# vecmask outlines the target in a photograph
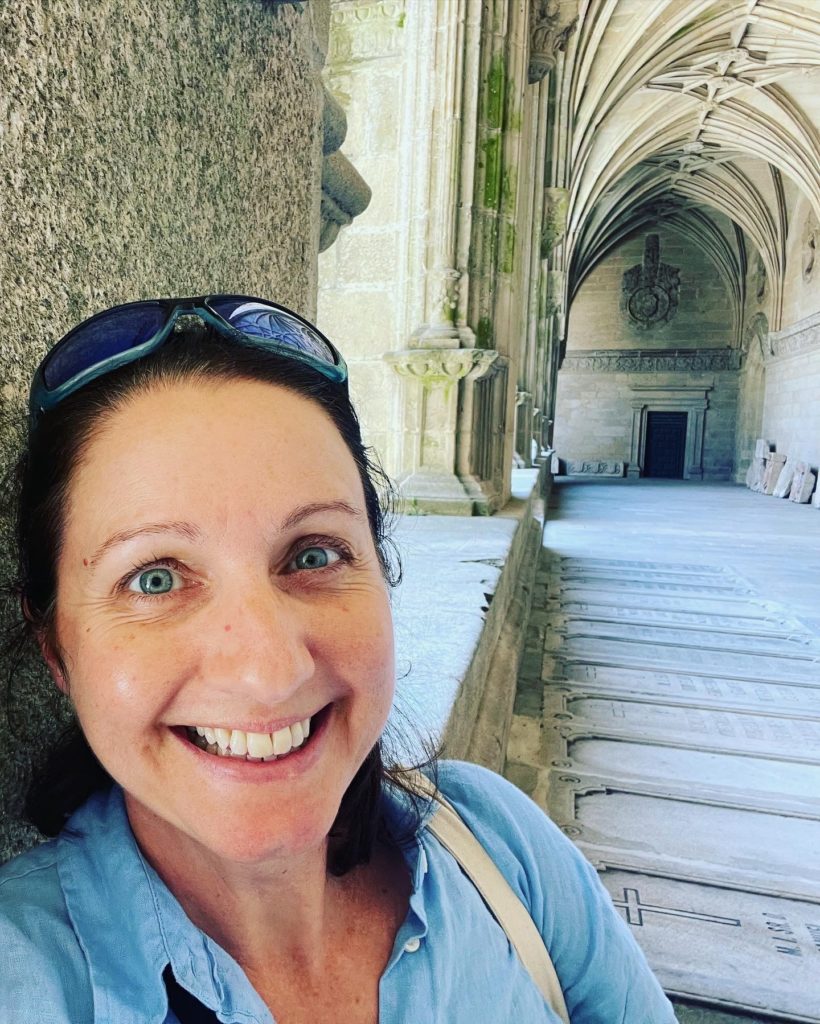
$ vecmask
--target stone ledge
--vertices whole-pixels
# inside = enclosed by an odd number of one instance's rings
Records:
[[[394,602],[397,643],[397,704],[400,729],[407,723],[425,737],[443,745],[445,756],[466,759],[500,771],[503,767],[521,657],[543,527],[542,468],[513,471],[513,498],[493,517],[418,516],[402,518],[395,536],[405,562],[405,577]],[[407,757],[419,755],[411,736]]]

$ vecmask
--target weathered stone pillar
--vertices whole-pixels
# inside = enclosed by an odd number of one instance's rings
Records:
[[[235,3],[230,0],[155,0],[149,5],[113,0],[103,5],[52,4],[41,0],[7,0],[1,15],[6,108],[0,170],[5,232],[0,254],[0,279],[7,283],[0,320],[0,457],[3,473],[16,456],[31,371],[50,345],[80,319],[112,304],[147,297],[233,291],[271,297],[312,317],[315,311],[323,185],[327,233],[354,215],[366,200],[366,188],[338,149],[341,139],[324,99],[320,73],[328,44],[329,0],[298,4]],[[69,711],[35,657],[28,656],[18,665],[0,664],[3,686],[0,701],[0,861],[29,842],[32,836],[16,819],[33,762],[40,760]],[[7,523],[0,523],[1,575],[11,574]],[[17,617],[17,609],[8,603],[0,620],[2,631]]]

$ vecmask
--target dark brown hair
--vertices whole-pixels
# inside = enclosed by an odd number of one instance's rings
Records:
[[[56,570],[61,549],[66,503],[74,471],[104,420],[133,395],[159,385],[190,380],[258,380],[286,388],[317,403],[329,415],[355,461],[363,488],[369,525],[385,580],[392,587],[400,580],[400,564],[387,532],[393,494],[388,478],[363,444],[360,426],[346,386],[331,382],[310,367],[263,350],[237,345],[207,329],[186,328],[150,356],[90,382],[44,415],[29,435],[17,467],[16,488],[17,591],[25,620],[23,627],[29,641],[45,641],[59,663],[60,653],[54,641]],[[329,871],[338,875],[367,860],[382,825],[380,809],[382,788],[386,781],[401,788],[411,797],[404,836],[416,833],[422,809],[402,779],[406,769],[385,764],[381,739],[368,755],[344,795],[330,838]],[[110,787],[112,779],[94,755],[75,719],[60,739],[43,770],[35,777],[26,802],[26,816],[43,834],[56,836],[72,813],[94,792]],[[430,755],[423,764],[434,765]]]

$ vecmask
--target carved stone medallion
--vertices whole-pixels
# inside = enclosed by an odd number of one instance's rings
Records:
[[[677,311],[680,280],[680,269],[660,262],[660,244],[658,234],[650,234],[646,238],[643,262],[625,271],[622,284],[622,310],[633,324],[640,329],[645,329],[670,321]]]

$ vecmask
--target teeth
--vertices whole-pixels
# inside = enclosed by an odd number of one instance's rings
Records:
[[[231,731],[230,740],[230,747],[232,754],[239,756],[244,756],[247,752],[247,735],[244,731],[235,729]]]
[[[254,757],[266,757],[272,755],[274,751],[273,743],[270,734],[264,733],[249,733],[247,735],[247,740],[248,754]]]
[[[220,727],[197,726],[188,728],[189,737],[200,748],[218,756],[239,758],[253,761],[272,760],[285,756],[302,745],[310,735],[310,717],[270,734],[247,732],[243,730]]]
[[[292,746],[292,736],[290,727],[286,727],[272,734],[273,753],[278,756],[284,755],[290,751]]]

